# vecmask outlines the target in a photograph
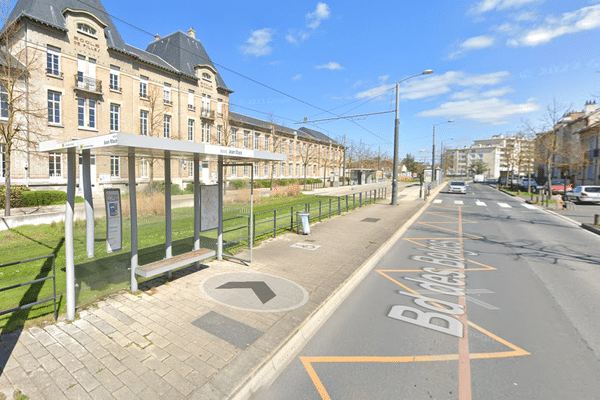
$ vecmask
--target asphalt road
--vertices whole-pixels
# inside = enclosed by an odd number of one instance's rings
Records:
[[[600,304],[600,238],[561,218],[533,207],[484,185],[470,185],[466,195],[440,193],[426,211],[387,254],[314,336],[271,386],[255,394],[254,399],[600,399],[600,319],[597,311]]]

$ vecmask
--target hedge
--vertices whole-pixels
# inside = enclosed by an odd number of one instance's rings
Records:
[[[30,191],[29,187],[22,185],[11,185],[10,196],[10,204],[11,208],[16,208],[23,207],[23,202],[22,197],[23,193]],[[5,195],[6,191],[5,188],[5,184],[0,187],[0,209],[4,209],[5,201]]]

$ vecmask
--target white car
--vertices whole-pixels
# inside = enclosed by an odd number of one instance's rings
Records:
[[[577,186],[573,191],[567,192],[565,196],[568,201],[572,201],[580,203],[585,202],[600,203],[600,186]]]
[[[466,191],[467,185],[465,181],[451,181],[448,187],[448,193],[459,193],[466,194]]]

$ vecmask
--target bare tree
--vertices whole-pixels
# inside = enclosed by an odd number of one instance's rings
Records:
[[[148,115],[148,135],[152,137],[158,137],[164,136],[164,119],[166,106],[165,106],[163,98],[161,95],[159,87],[155,85],[151,85],[148,89],[147,97]],[[153,190],[154,174],[154,167],[158,160],[154,157],[150,155],[149,164],[149,184],[150,190]]]
[[[281,145],[281,138],[276,133],[275,124],[275,119],[272,112],[268,114],[268,118],[270,123],[272,142],[273,140],[273,152],[276,152],[277,147]],[[275,171],[276,166],[274,161],[270,161],[271,167],[270,191],[274,190],[273,183],[274,183]],[[264,149],[267,150],[269,149]]]
[[[12,157],[15,151],[22,151],[28,154],[31,147],[47,136],[45,132],[44,121],[48,114],[41,101],[39,96],[31,96],[32,93],[43,93],[42,89],[33,87],[35,80],[30,78],[32,74],[39,74],[43,67],[38,52],[27,45],[24,35],[24,28],[20,21],[8,21],[11,2],[7,0],[1,0],[0,5],[1,18],[4,24],[4,29],[0,35],[0,116],[2,120],[0,124],[0,143],[4,148],[5,180],[5,216],[10,216],[11,207],[10,203],[11,191]]]
[[[301,145],[300,155],[303,166],[304,174],[304,190],[306,190],[307,176],[307,169],[310,162],[314,160],[314,153],[312,144],[308,144],[304,142]]]

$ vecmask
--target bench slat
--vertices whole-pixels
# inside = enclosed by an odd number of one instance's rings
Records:
[[[169,271],[178,268],[209,258],[214,257],[216,253],[214,250],[206,249],[200,249],[189,252],[151,263],[140,266],[137,267],[135,271],[136,274],[146,278],[152,277]]]

